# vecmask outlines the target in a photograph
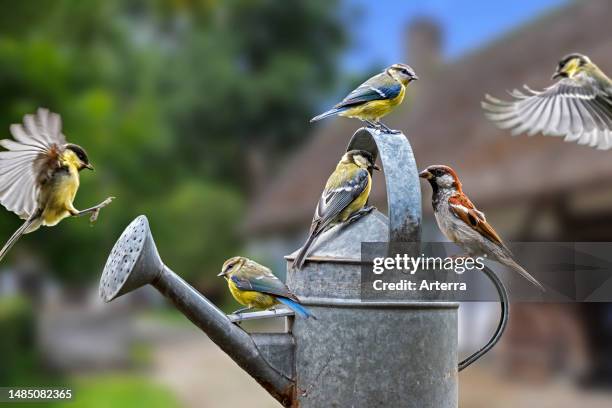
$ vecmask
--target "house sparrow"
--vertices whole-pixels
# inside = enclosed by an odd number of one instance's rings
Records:
[[[311,119],[311,123],[330,116],[336,115],[359,119],[376,129],[391,133],[400,133],[397,131],[390,129],[379,120],[389,113],[403,101],[408,84],[418,79],[413,69],[406,64],[398,63],[389,67],[382,72],[370,78],[351,92],[340,102],[331,109]]]
[[[488,118],[496,123],[501,129],[513,129],[512,133],[516,135],[525,132],[530,136],[540,133],[552,136],[564,136],[566,141],[596,147],[601,150],[606,150],[612,147],[612,81],[585,55],[575,53],[566,56],[559,63],[551,79],[560,78],[558,82],[542,91],[533,91],[525,85],[526,93],[516,90],[510,93],[516,99],[508,102],[486,95],[482,105]]]
[[[462,247],[469,256],[481,256],[485,255],[500,263],[509,267],[537,286],[540,290],[545,291],[544,287],[522,267],[515,261],[511,252],[505,245],[494,229],[487,223],[484,213],[478,210],[465,194],[462,189],[462,185],[456,173],[452,168],[442,165],[434,165],[428,167],[418,175],[422,178],[428,180],[432,187],[432,203],[435,216],[439,228],[448,239]]]

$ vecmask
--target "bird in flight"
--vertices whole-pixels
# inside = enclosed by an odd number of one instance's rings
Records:
[[[566,142],[574,142],[604,150],[612,148],[612,82],[604,72],[585,55],[574,53],[564,57],[558,64],[552,78],[558,80],[555,84],[541,91],[533,90],[526,86],[524,91],[515,90],[510,93],[514,100],[505,101],[486,95],[482,105],[486,116],[502,129],[511,129],[514,136],[525,132],[530,136],[540,133],[544,135],[564,137]]]
[[[0,152],[0,203],[7,209],[13,212],[25,221],[9,239],[0,251],[0,261],[22,235],[37,230],[41,225],[54,226],[67,217],[91,214],[91,222],[96,220],[100,209],[112,202],[112,196],[95,206],[84,210],[77,210],[73,204],[79,185],[79,172],[84,169],[94,170],[84,149],[76,144],[68,143],[62,131],[61,115],[40,107],[35,114],[24,115],[23,124],[14,124],[9,127],[14,139],[0,139],[0,145],[7,150]]]

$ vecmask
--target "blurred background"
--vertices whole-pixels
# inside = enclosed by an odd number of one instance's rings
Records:
[[[164,261],[228,313],[237,307],[216,275],[224,259],[243,253],[271,266],[279,276],[284,276],[284,256],[298,247],[304,238],[321,188],[359,122],[335,118],[311,127],[308,121],[370,75],[399,60],[411,64],[421,78],[408,93],[407,100],[385,123],[404,131],[413,145],[419,167],[435,163],[446,163],[457,169],[471,198],[479,204],[502,235],[513,241],[612,241],[612,153],[569,144],[553,138],[512,138],[486,121],[479,108],[484,93],[503,96],[505,91],[526,83],[537,89],[548,85],[558,59],[575,50],[589,55],[603,70],[612,73],[612,3],[605,1],[524,0],[495,2],[323,0],[299,1],[246,0],[50,0],[3,2],[0,20],[0,127],[8,137],[8,127],[41,105],[62,114],[67,139],[86,147],[97,172],[83,174],[76,205],[83,209],[110,195],[118,197],[91,226],[86,219],[67,220],[52,229],[43,228],[21,240],[0,267],[0,386],[73,386],[77,402],[52,406],[105,407],[222,407],[248,403],[251,408],[277,406],[276,402],[205,337],[148,288],[107,306],[98,299],[97,285],[106,257],[123,228],[137,215],[146,213]],[[609,304],[549,305],[514,304],[509,329],[501,344],[489,356],[459,376],[461,407],[609,407],[612,402],[612,311]],[[468,304],[461,307],[460,348],[466,354],[485,341],[495,324],[496,304]],[[429,190],[424,189],[424,240],[441,240],[430,213]],[[0,217],[0,236],[8,238],[21,222],[6,210]],[[373,193],[374,204],[385,211],[384,191],[380,174]]]

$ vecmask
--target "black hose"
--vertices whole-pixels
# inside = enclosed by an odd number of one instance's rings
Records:
[[[509,304],[507,291],[503,283],[496,274],[487,267],[483,267],[483,271],[496,288],[500,299],[500,318],[499,323],[493,335],[484,347],[479,350],[460,362],[458,365],[458,371],[460,372],[482,357],[493,348],[500,339],[507,326],[509,315]]]

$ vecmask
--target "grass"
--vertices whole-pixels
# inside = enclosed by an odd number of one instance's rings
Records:
[[[143,377],[136,375],[98,375],[90,377],[75,379],[71,382],[73,393],[72,401],[45,403],[20,403],[19,407],[23,408],[30,407],[34,408],[44,406],[50,408],[181,408],[180,404],[176,397],[167,389],[150,381]]]

